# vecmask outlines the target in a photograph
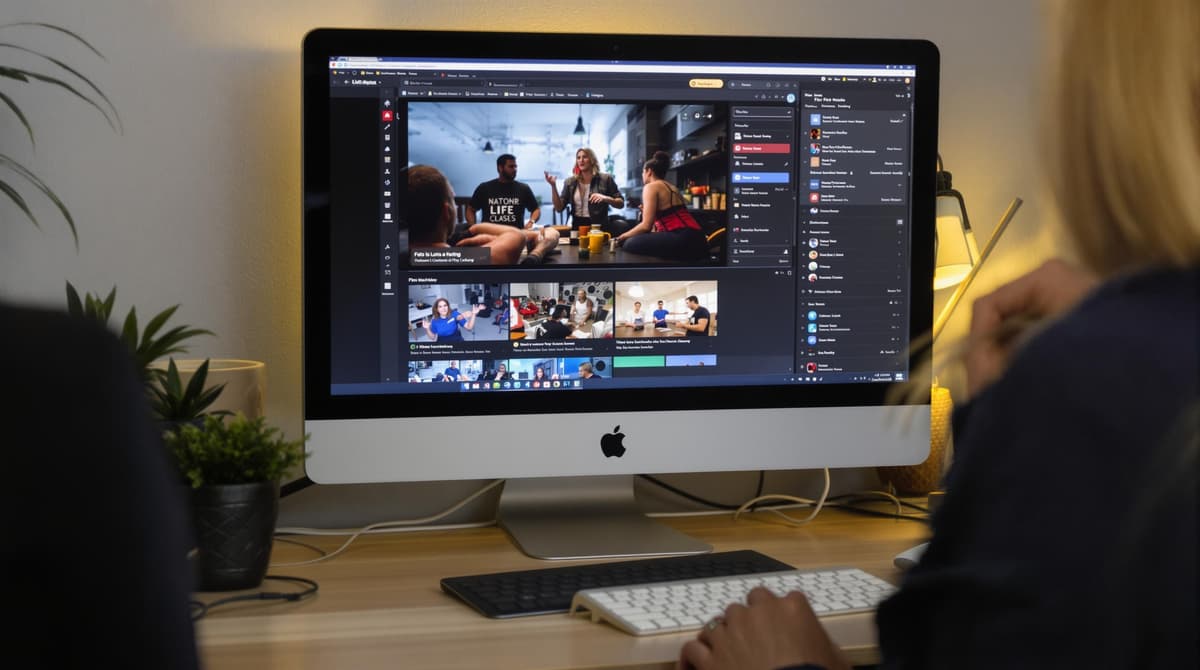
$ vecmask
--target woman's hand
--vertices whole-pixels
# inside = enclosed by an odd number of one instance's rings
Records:
[[[479,314],[483,310],[484,306],[481,304],[476,304],[472,306],[472,313],[475,315]]]
[[[553,175],[547,171],[544,172],[544,177],[547,183],[550,184],[557,192],[557,176]]]
[[[705,627],[696,638],[682,646],[678,670],[770,670],[809,663],[822,666],[828,670],[850,670],[850,665],[834,646],[802,593],[794,592],[780,598],[761,586],[749,592],[746,606],[735,604],[728,607],[724,616],[717,619],[714,625]]]
[[[1054,258],[1035,270],[999,288],[974,302],[965,363],[967,371],[968,392],[972,396],[998,378],[1006,368],[1013,352],[1017,333],[1035,322],[1060,315],[1073,307],[1099,283],[1099,278],[1091,273]]]
[[[593,204],[605,203],[610,204],[615,204],[616,200],[615,198],[598,193],[592,193],[589,197],[589,202]]]

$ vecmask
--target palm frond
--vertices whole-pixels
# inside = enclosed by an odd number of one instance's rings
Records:
[[[26,69],[9,67],[0,67],[0,74],[23,81],[30,79],[57,86],[71,93],[100,112],[110,126],[117,132],[121,132],[118,125],[119,121],[114,119],[106,109],[90,97],[80,91],[74,86],[60,78]],[[22,76],[28,79],[21,80]]]
[[[10,97],[2,92],[0,92],[0,101],[5,103],[23,125],[27,132],[31,142],[31,146],[36,146],[36,143],[32,127],[28,120],[25,116],[22,111]]]
[[[74,219],[61,199],[37,176],[18,162],[6,155],[0,153],[0,165],[8,168],[19,175],[31,184],[56,206],[66,222],[71,232],[77,251],[79,246],[78,234]],[[27,213],[35,225],[39,225],[32,213]]]
[[[106,60],[102,53],[86,40],[74,32],[56,25],[42,22],[12,22],[14,23],[0,24],[0,29],[25,26],[32,27],[38,27],[62,33],[72,38],[84,46],[91,51],[102,60]]]

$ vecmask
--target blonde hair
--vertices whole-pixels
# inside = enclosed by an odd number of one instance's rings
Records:
[[[599,162],[596,154],[590,147],[582,147],[576,150],[576,156],[581,152],[585,153],[590,158],[592,177],[600,173]]]
[[[1046,125],[1050,178],[1063,221],[1081,263],[1102,276],[1145,266],[1185,266],[1200,263],[1200,5],[1196,0],[1072,0],[1061,6],[1061,51],[1049,96],[1052,101]]]

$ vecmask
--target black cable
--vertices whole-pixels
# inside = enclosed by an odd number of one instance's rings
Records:
[[[322,556],[328,555],[328,552],[321,548],[314,545],[287,537],[278,533],[274,535],[274,541],[287,543],[303,547],[309,549]]]
[[[755,494],[754,494],[753,498],[757,498],[763,495],[765,480],[765,470],[760,470],[758,474],[758,480]],[[759,503],[755,503],[751,506],[749,511],[753,513],[757,510]]]
[[[898,514],[894,512],[886,512],[859,507],[842,503],[827,503],[825,507],[830,507],[860,515],[884,518],[900,519],[916,521],[926,524],[930,523],[927,517],[911,515]]]
[[[301,577],[273,575],[266,575],[263,580],[285,581],[305,585],[305,590],[294,592],[261,592],[227,597],[219,599],[207,604],[203,602],[194,600],[189,601],[189,605],[192,609],[191,618],[194,623],[204,617],[213,609],[230,603],[263,600],[281,600],[289,602],[295,602],[309,597],[317,593],[319,586],[316,581]]]
[[[280,491],[280,498],[286,497],[316,484],[306,476],[302,477],[282,485]]]
[[[711,501],[701,497],[682,490],[659,479],[650,475],[642,474],[638,476],[650,482],[679,496],[700,504],[717,509],[728,510],[736,510],[741,505],[730,505]]]

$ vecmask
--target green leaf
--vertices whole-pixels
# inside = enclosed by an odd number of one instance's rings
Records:
[[[159,313],[148,322],[143,332],[142,339],[139,347],[146,346],[153,338],[166,322],[176,311],[179,305],[175,305]]]
[[[193,374],[186,389],[183,394],[185,398],[198,396],[202,392],[207,375],[210,362],[210,359],[206,359],[196,370]]]
[[[126,317],[121,331],[120,338],[130,350],[135,350],[138,342],[138,330],[136,312],[136,308],[132,307]]]
[[[78,293],[74,286],[67,280],[66,288],[68,307],[68,311],[71,316],[80,317],[84,316],[83,306]]]
[[[3,101],[18,118],[27,131],[31,142],[31,146],[36,146],[33,130],[30,124],[22,111],[10,97],[2,92],[0,92],[0,101]]]
[[[17,190],[4,181],[0,181],[0,192],[2,192],[18,206],[36,227],[40,229],[41,227],[35,216],[24,199]]]
[[[86,84],[105,102],[112,111],[115,124],[110,123],[118,132],[122,132],[119,116],[115,107],[109,98],[86,76],[64,62],[40,52],[18,45],[10,43],[0,43],[0,48],[8,48],[36,56],[50,62],[73,75]],[[92,103],[97,109],[101,109],[98,104]],[[108,114],[101,110],[107,120]],[[81,98],[84,94],[77,93]]]
[[[42,22],[12,22],[14,23],[0,24],[0,29],[25,26],[30,27],[39,27],[62,33],[72,38],[84,46],[91,51],[102,60],[107,60],[101,52],[79,35],[74,32],[56,25]]]
[[[69,211],[59,197],[39,178],[33,173],[10,157],[0,153],[0,165],[8,167],[29,182],[55,205],[66,221],[74,239],[75,245],[78,251],[78,236],[75,222]]]
[[[5,67],[9,77],[20,78],[12,75],[20,75],[30,79],[57,86],[64,89],[100,112],[108,124],[117,132],[121,132],[117,123],[102,106],[90,97],[81,92],[69,83],[56,77],[21,68]]]
[[[106,297],[101,307],[103,316],[106,321],[111,315],[113,307],[115,303],[116,291],[116,286],[114,286]]]
[[[166,389],[168,394],[172,397],[177,397],[181,395],[181,377],[173,357],[169,359],[169,364],[166,379]]]

